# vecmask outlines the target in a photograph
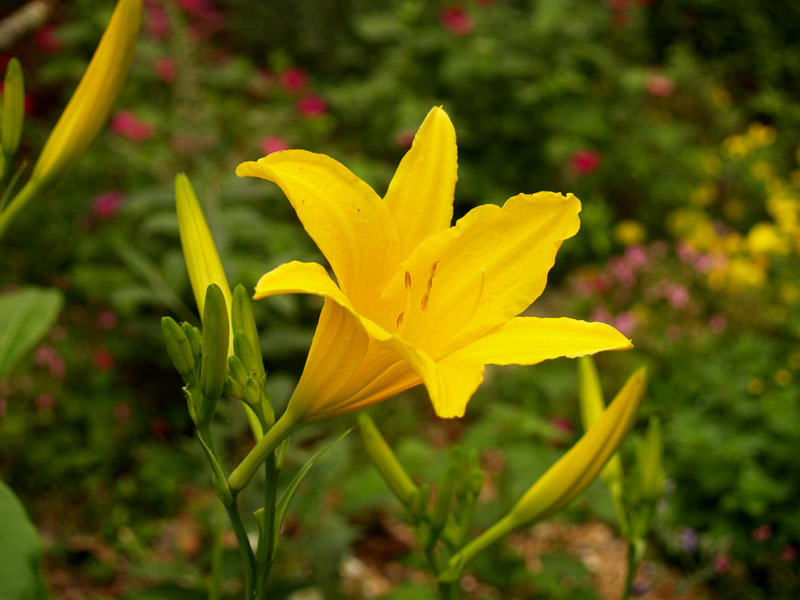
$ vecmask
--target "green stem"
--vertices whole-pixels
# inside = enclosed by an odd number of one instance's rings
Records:
[[[275,517],[277,486],[277,469],[274,451],[265,461],[265,485],[263,527],[259,541],[256,556],[256,564],[258,576],[257,587],[258,598],[265,598],[266,581],[271,567],[275,546]]]
[[[457,573],[460,573],[469,561],[476,555],[504,537],[518,527],[510,514],[505,516],[451,557],[448,563],[448,571],[453,570]]]
[[[41,191],[37,181],[31,178],[25,185],[4,210],[0,214],[0,240],[15,216],[25,205]]]
[[[220,600],[221,596],[221,588],[223,561],[223,548],[222,543],[224,506],[218,498],[216,505],[214,529],[213,532],[212,561],[211,584],[209,590],[209,600]]]
[[[286,412],[265,434],[256,444],[255,446],[234,470],[229,477],[229,485],[234,493],[247,486],[257,469],[291,432],[299,425],[292,414]]]
[[[226,506],[227,512],[235,533],[245,567],[245,587],[246,593],[245,598],[248,600],[257,600],[256,590],[254,586],[254,571],[255,559],[238,507],[238,494],[235,490],[233,493],[233,502],[230,507]]]
[[[627,571],[624,590],[622,600],[628,600],[632,590],[632,586],[636,569],[636,554],[634,546],[632,542],[629,542],[628,547],[628,552]]]

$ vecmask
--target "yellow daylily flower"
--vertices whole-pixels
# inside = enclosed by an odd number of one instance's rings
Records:
[[[292,204],[303,225],[329,262],[338,284],[319,263],[288,262],[263,276],[256,286],[255,299],[286,293],[315,294],[325,300],[305,369],[286,411],[294,423],[325,418],[374,404],[424,382],[436,412],[441,417],[462,417],[468,401],[482,380],[485,364],[533,364],[559,356],[575,357],[606,350],[631,348],[631,342],[609,325],[562,318],[518,317],[542,292],[560,244],[578,231],[580,203],[576,197],[548,192],[516,195],[502,206],[484,205],[473,209],[451,227],[457,160],[455,131],[444,109],[433,107],[417,133],[413,145],[402,160],[384,198],[338,162],[329,157],[300,150],[276,152],[259,160],[238,165],[237,175],[263,178],[279,185]]]

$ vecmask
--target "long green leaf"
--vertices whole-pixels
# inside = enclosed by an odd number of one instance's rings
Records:
[[[7,485],[0,481],[0,597],[4,600],[39,600],[45,597],[44,587],[39,574],[39,564],[41,556],[41,544],[36,529],[30,521],[21,502]]]
[[[27,287],[0,295],[0,380],[6,376],[22,356],[32,349],[52,326],[63,303],[63,296],[57,289]]]
[[[273,547],[277,547],[277,543],[281,527],[288,511],[288,508],[298,489],[302,481],[318,459],[332,447],[339,442],[355,429],[351,427],[340,435],[334,440],[324,446],[313,455],[303,466],[291,481],[281,496],[276,506],[275,519],[275,543]]]

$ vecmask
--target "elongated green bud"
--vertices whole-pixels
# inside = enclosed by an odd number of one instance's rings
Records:
[[[449,452],[447,464],[438,483],[434,503],[431,519],[431,528],[436,536],[441,531],[445,524],[449,515],[455,499],[457,489],[459,485],[459,478],[462,474],[463,457],[460,446],[453,446]]]
[[[175,320],[170,317],[162,317],[162,332],[165,340],[167,351],[176,369],[187,384],[193,379],[195,366],[191,345],[183,329],[179,326]]]
[[[0,137],[3,152],[6,158],[10,160],[15,154],[19,146],[22,134],[24,115],[25,97],[23,71],[20,63],[16,58],[12,58],[8,63],[5,75],[3,91],[2,116],[2,133]]]
[[[657,416],[652,416],[649,421],[642,452],[640,456],[641,486],[642,495],[645,499],[653,501],[661,497],[663,490],[663,480],[662,467],[663,445],[660,422]]]
[[[481,465],[479,451],[472,449],[468,455],[468,490],[475,498],[479,495],[483,486],[484,474]]]
[[[200,330],[187,322],[184,322],[181,327],[189,342],[192,353],[194,365],[198,365],[201,364],[202,352],[202,336]]]
[[[262,386],[253,377],[249,377],[245,386],[244,387],[244,400],[251,406],[255,408],[260,405],[262,398]]]
[[[229,326],[227,309],[222,290],[215,284],[210,284],[207,289],[204,306],[203,345],[203,352],[200,376],[200,387],[203,398],[199,419],[201,425],[210,422],[213,416],[217,401],[222,394],[227,374],[227,353],[229,342]]]
[[[405,471],[373,421],[369,416],[362,412],[358,417],[358,424],[364,445],[370,458],[395,495],[412,513],[416,514],[412,505],[413,498],[418,492],[417,488]],[[427,496],[424,501],[427,505]]]
[[[239,357],[248,375],[260,379],[263,377],[264,370],[262,361],[260,357],[253,348],[251,342],[245,333],[239,330],[235,332],[234,339],[234,354]]]
[[[234,338],[240,332],[249,343],[251,354],[252,368],[245,362],[246,368],[252,373],[257,372],[261,377],[265,374],[261,352],[260,340],[252,310],[251,301],[245,288],[240,284],[234,288],[231,312],[231,321]]]
[[[230,377],[237,383],[242,386],[246,385],[248,378],[247,370],[238,356],[233,355],[228,357],[228,368]]]

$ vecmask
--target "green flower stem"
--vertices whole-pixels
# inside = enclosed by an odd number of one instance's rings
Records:
[[[628,558],[627,571],[624,590],[622,600],[628,600],[632,590],[632,586],[636,569],[636,551],[633,542],[629,542],[628,547]]]
[[[265,591],[267,578],[271,567],[275,544],[275,517],[278,469],[274,452],[265,460],[265,485],[263,525],[256,554],[256,565],[258,574],[257,589],[258,598],[266,598]]]
[[[209,590],[209,600],[220,600],[221,596],[222,566],[223,568],[223,553],[222,538],[224,523],[224,506],[218,498],[216,505],[214,529],[213,532],[212,546],[211,583]]]
[[[230,475],[228,482],[231,489],[234,493],[246,487],[259,467],[291,432],[300,425],[292,413],[286,412],[264,435]]]
[[[475,556],[504,537],[512,531],[517,528],[517,523],[511,518],[511,514],[504,517],[473,540],[458,552],[451,557],[448,563],[448,567],[443,574],[447,574],[440,580],[452,581],[456,581],[461,572],[466,564]]]
[[[245,569],[245,585],[246,593],[245,598],[248,600],[257,600],[259,597],[254,586],[255,560],[253,551],[239,511],[238,502],[238,492],[233,490],[233,503],[229,506],[225,507],[234,530],[235,535],[243,558]]]
[[[11,222],[18,212],[29,202],[41,192],[38,180],[30,179],[4,210],[0,214],[0,240],[8,228]]]

